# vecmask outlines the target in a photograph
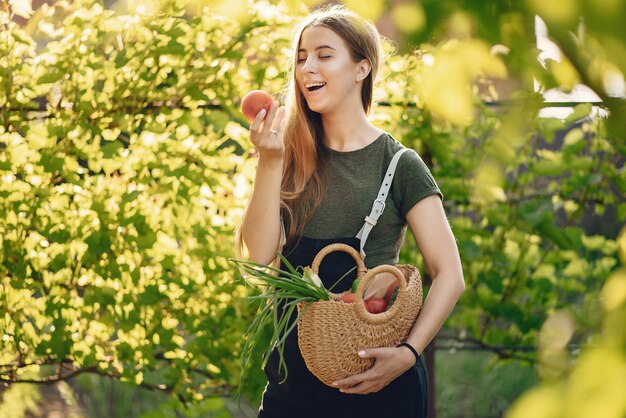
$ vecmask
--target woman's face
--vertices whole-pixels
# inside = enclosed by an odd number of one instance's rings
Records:
[[[359,63],[353,62],[345,42],[342,38],[331,29],[320,26],[313,26],[305,29],[302,34],[298,51],[295,77],[298,88],[305,98],[311,110],[322,113],[337,109],[339,105],[345,105],[347,100],[358,100],[360,105],[361,82],[369,72],[366,59]]]

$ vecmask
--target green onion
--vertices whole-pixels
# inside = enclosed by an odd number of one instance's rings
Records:
[[[246,281],[256,287],[260,287],[262,291],[258,295],[248,296],[248,300],[260,302],[256,316],[244,335],[244,342],[241,355],[241,368],[240,383],[236,394],[239,396],[249,369],[253,352],[259,342],[263,337],[263,330],[270,324],[274,325],[270,343],[263,353],[262,358],[262,364],[264,368],[273,347],[277,349],[279,356],[279,372],[284,371],[286,380],[288,371],[284,358],[284,344],[287,338],[297,325],[299,319],[303,312],[299,312],[295,322],[289,325],[289,321],[299,304],[331,299],[329,291],[324,287],[320,278],[308,267],[303,267],[294,268],[288,260],[279,254],[288,271],[246,260],[228,259],[238,267],[243,279],[254,278],[254,282]],[[356,266],[331,285],[330,291],[346,276],[354,270]],[[283,305],[282,313],[278,311],[279,304]]]

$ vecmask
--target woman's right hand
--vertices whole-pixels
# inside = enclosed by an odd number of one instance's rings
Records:
[[[265,114],[265,109],[263,109],[257,114],[250,127],[250,135],[251,141],[256,148],[260,157],[274,159],[279,159],[283,157],[284,153],[284,125],[283,120],[285,111],[285,107],[280,107],[279,102],[274,101],[270,107],[269,113],[263,122]]]

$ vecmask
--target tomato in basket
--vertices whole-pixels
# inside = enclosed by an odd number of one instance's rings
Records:
[[[372,298],[365,300],[365,306],[367,311],[371,313],[375,314],[383,312],[387,309],[387,301],[383,298]]]
[[[364,302],[366,310],[371,313],[375,314],[383,312],[387,310],[388,305],[388,301],[383,298],[378,298],[374,297],[365,300]],[[355,303],[355,293],[348,293],[340,296],[340,301],[344,303]]]
[[[354,303],[355,301],[355,294],[353,293],[349,293],[342,295],[340,298],[341,301],[345,303]]]

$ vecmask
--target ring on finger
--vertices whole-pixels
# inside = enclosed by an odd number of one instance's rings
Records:
[[[276,135],[278,132],[279,131],[270,129],[269,132]]]

